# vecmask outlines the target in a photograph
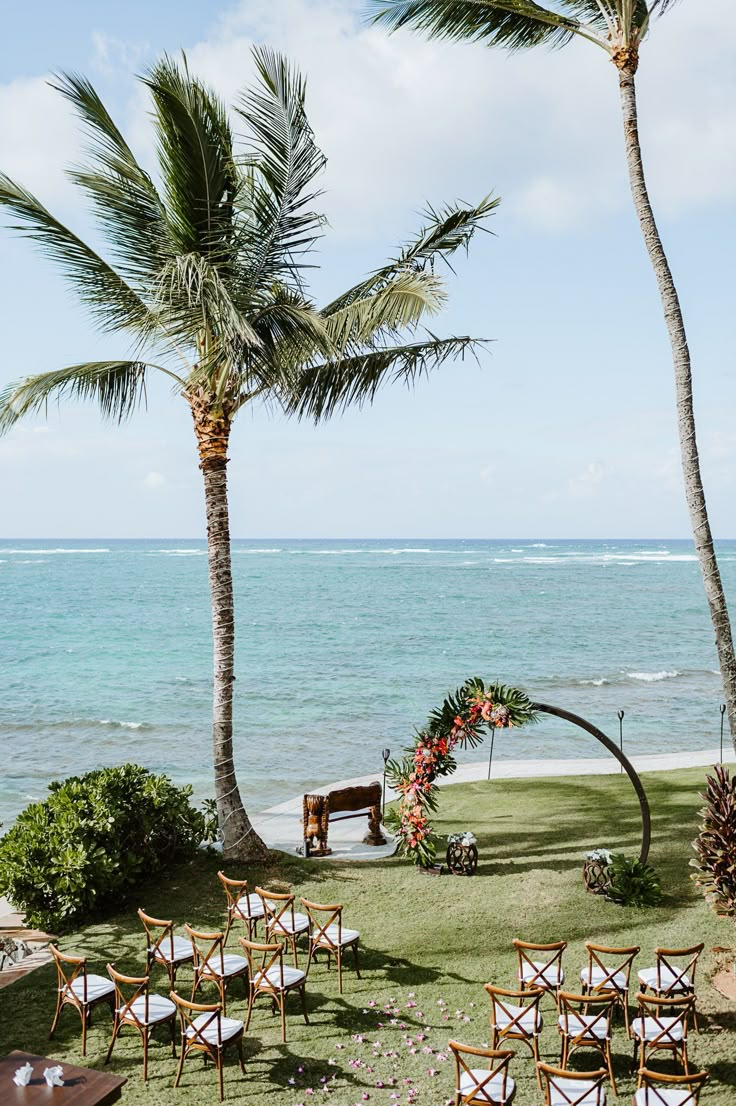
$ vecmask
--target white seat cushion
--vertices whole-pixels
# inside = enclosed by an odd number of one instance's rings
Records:
[[[484,1103],[503,1103],[511,1100],[515,1092],[515,1081],[507,1075],[506,1082],[506,1098],[502,1097],[503,1083],[503,1077],[500,1073],[486,1082],[484,1086],[478,1087],[488,1075],[488,1069],[472,1069],[471,1073],[463,1071],[460,1078],[459,1090],[461,1095],[467,1096],[471,1091],[475,1092],[473,1101]]]
[[[258,895],[251,894],[247,896],[242,896],[238,903],[231,908],[233,913],[237,916],[244,919],[250,918],[252,919],[264,917],[265,913],[262,901]]]
[[[693,1101],[691,1088],[659,1088],[653,1089],[642,1087],[637,1091],[634,1099],[636,1106],[686,1106],[692,1106]]]
[[[202,1038],[211,1044],[216,1045],[220,1042],[224,1044],[244,1029],[244,1022],[221,1016],[220,1021],[220,1037],[218,1043],[218,1028],[217,1021],[211,1013],[203,1013],[196,1018],[186,1032],[187,1037],[198,1039],[194,1028],[199,1031]]]
[[[605,1090],[599,1083],[598,1087],[590,1081],[554,1077],[549,1083],[549,1089],[550,1093],[549,1106],[570,1106],[571,1102],[575,1106],[605,1106],[606,1100]]]
[[[327,947],[331,944],[335,947],[338,943],[338,937],[339,935],[341,947],[350,944],[358,940],[360,935],[358,931],[342,927],[341,933],[339,933],[338,926],[335,924],[328,926],[322,933],[318,929],[312,930],[312,936],[318,943],[322,943]]]
[[[659,981],[656,967],[644,969],[638,972],[638,977],[643,985],[653,990],[662,992],[671,991],[682,991],[687,992],[693,989],[689,975],[679,976],[663,965],[659,973]]]
[[[266,971],[265,978],[270,986],[278,990],[282,990],[282,980],[284,990],[297,985],[303,983],[305,979],[305,974],[302,970],[287,966],[283,966],[283,976],[281,970],[276,964]],[[264,973],[259,971],[255,977],[255,982],[256,986],[260,986],[264,981]]]
[[[287,934],[300,933],[309,929],[309,918],[300,913],[295,913],[292,926],[292,919],[290,914],[285,914],[272,924],[271,928],[274,933],[282,932]]]
[[[625,972],[618,972],[609,978],[609,973],[605,971],[598,965],[594,964],[590,973],[587,966],[582,969],[580,973],[581,983],[595,987],[599,986],[605,982],[605,989],[624,991],[627,985],[626,976]]]
[[[93,974],[87,974],[86,1002],[93,1002],[109,994],[114,991],[114,985],[112,981],[101,976]],[[84,1001],[84,981],[82,977],[78,977],[71,984],[71,990],[79,1001]]]
[[[146,1018],[145,996],[138,997],[128,1008],[118,1007],[118,1013],[125,1011],[126,1017],[130,1010],[135,1018],[142,1024],[152,1025],[162,1021],[166,1020],[176,1013],[176,1008],[173,1002],[166,997],[155,994],[148,994],[148,1017]]]
[[[669,1044],[683,1041],[683,1023],[675,1018],[666,1017],[656,1018],[648,1017],[644,1018],[638,1017],[633,1020],[631,1024],[632,1034],[641,1040],[651,1041],[657,1039],[660,1044]]]
[[[208,973],[211,972],[218,976],[228,977],[248,970],[248,962],[246,958],[235,954],[225,954],[222,959],[222,964],[219,955],[215,954],[208,961],[204,972]]]
[[[538,986],[546,986],[554,988],[561,986],[564,981],[564,972],[559,961],[546,965],[544,961],[531,963],[524,962],[522,966],[522,981],[532,983]]]
[[[170,962],[176,962],[189,960],[193,958],[193,949],[190,941],[182,937],[174,936],[173,941],[173,958],[172,955],[172,947],[171,943],[168,939],[164,939],[161,944],[155,951],[155,959]],[[149,946],[149,952],[154,954],[154,946]]]
[[[607,1036],[607,1027],[606,1018],[601,1016],[576,1014],[571,1013],[566,1016],[561,1014],[558,1019],[558,1024],[562,1033],[566,1033],[570,1037],[576,1037],[582,1034],[594,1037],[602,1042]]]
[[[543,1024],[541,1016],[537,1007],[527,1009],[505,1002],[503,1008],[494,1003],[496,1019],[495,1026],[499,1029],[504,1029],[513,1023],[511,1033],[525,1033],[529,1036],[534,1036],[540,1032]]]

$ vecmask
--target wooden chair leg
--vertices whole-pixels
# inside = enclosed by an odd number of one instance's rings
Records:
[[[106,1057],[104,1063],[108,1064],[112,1055],[113,1049],[119,1029],[119,1025],[116,1017],[113,1025],[112,1036]]]
[[[242,1035],[238,1040],[237,1044],[240,1064],[242,1074],[246,1075],[244,1060]]]
[[[80,1010],[82,1022],[82,1056],[86,1057],[86,1044],[87,1022],[87,1011],[85,1007],[80,1007]]]
[[[309,939],[308,958],[307,963],[305,971],[305,976],[308,976],[311,964],[315,954],[315,947],[311,935]]]
[[[176,1058],[176,1019],[175,1015],[171,1017],[171,1033],[172,1055],[173,1058]]]
[[[222,1048],[218,1048],[216,1053],[217,1061],[219,1096],[219,1101],[222,1102],[224,1097],[223,1072],[223,1052]]]
[[[298,970],[298,966],[297,943],[296,945],[297,938],[295,933],[291,937],[292,950],[293,954],[294,965]]]
[[[57,997],[56,1009],[49,1035],[49,1041],[53,1038],[63,1004],[61,992],[58,992]]]
[[[226,1006],[226,984],[224,978],[221,977],[218,982],[219,982],[219,987],[221,1002],[223,1010],[223,1014],[225,1017],[227,1013]]]
[[[537,1036],[534,1035],[531,1042],[532,1046],[532,1052],[535,1064],[535,1070],[537,1083],[540,1089],[542,1089],[541,1074],[538,1066],[540,1061],[539,1053],[538,1040]],[[496,1047],[494,1044],[492,1048]]]
[[[233,912],[228,910],[228,915],[224,935],[223,946],[226,945],[233,922]]]
[[[285,994],[282,990],[279,994],[279,1001],[281,1017],[282,1043],[286,1042],[285,1006]]]
[[[607,1042],[605,1052],[605,1057],[612,1089],[615,1096],[618,1096],[617,1088],[612,1066],[612,1057],[611,1053],[610,1042]]]
[[[143,1031],[142,1038],[143,1036],[143,1080],[145,1084],[147,1080],[148,1050],[149,1036],[149,1032],[147,1026]]]
[[[251,985],[250,991],[247,1012],[245,1024],[245,1030],[247,1031],[250,1022],[255,995],[255,991]]]
[[[342,950],[339,946],[336,951],[337,968],[338,978],[338,986],[339,992],[341,995],[343,990],[342,985]]]
[[[178,1087],[182,1071],[187,1049],[185,1040],[183,1038],[182,1043],[181,1052],[177,1072],[174,1083],[174,1088]]]

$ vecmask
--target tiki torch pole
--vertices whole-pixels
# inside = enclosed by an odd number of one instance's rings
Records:
[[[382,756],[384,763],[382,793],[382,821],[385,815],[386,776],[386,768],[390,755],[390,749],[384,748],[382,751]]]
[[[724,728],[724,719],[726,711],[726,704],[720,704],[720,763],[723,764],[723,750]]]

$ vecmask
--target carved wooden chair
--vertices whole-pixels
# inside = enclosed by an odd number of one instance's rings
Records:
[[[223,1101],[223,1053],[228,1046],[237,1046],[241,1070],[244,1075],[245,1071],[242,1042],[244,1031],[243,1021],[225,1017],[220,1004],[198,1004],[184,999],[172,991],[169,996],[178,1009],[181,1025],[181,1050],[178,1068],[174,1083],[175,1089],[179,1085],[184,1062],[191,1054],[202,1053],[205,1059],[210,1058],[214,1061],[218,1071],[219,1101]]]
[[[308,975],[312,959],[316,959],[318,952],[326,952],[328,967],[330,962],[330,957],[335,955],[337,966],[339,991],[342,995],[342,954],[344,949],[352,948],[355,962],[356,974],[360,978],[358,951],[359,931],[344,927],[342,923],[342,904],[326,905],[314,903],[302,898],[301,902],[307,913],[312,927],[309,937],[309,953],[306,971]]]
[[[617,1003],[622,1007],[627,1034],[630,1038],[630,1024],[628,1007],[630,978],[633,962],[640,950],[640,946],[616,947],[609,947],[586,942],[585,947],[588,952],[588,964],[580,972],[583,994],[589,994],[604,991],[614,991],[617,996]]]
[[[510,1050],[497,1050],[470,1046],[451,1040],[448,1044],[454,1056],[456,1072],[455,1087],[455,1106],[504,1106],[513,1100],[516,1090],[515,1080],[508,1075],[508,1065],[515,1054]],[[474,1067],[475,1059],[487,1061],[486,1067]]]
[[[256,886],[255,890],[261,899],[264,909],[267,941],[279,940],[290,945],[292,950],[295,968],[298,968],[297,941],[299,936],[309,931],[310,923],[308,916],[294,911],[295,895],[287,893],[276,893]]]
[[[238,881],[227,877],[220,870],[217,874],[225,892],[227,900],[227,918],[225,932],[225,943],[227,943],[230,930],[235,920],[244,922],[248,939],[252,940],[257,934],[258,921],[264,917],[264,909],[262,901],[259,895],[255,893],[249,894],[247,880]]]
[[[706,1071],[684,1075],[669,1075],[644,1069],[638,1073],[641,1085],[633,1097],[633,1106],[698,1106],[701,1091],[710,1074]]]
[[[299,991],[305,1023],[309,1026],[309,1021],[306,1003],[306,973],[298,968],[285,967],[283,963],[284,945],[278,942],[256,943],[239,937],[239,942],[245,951],[249,966],[249,995],[245,1029],[249,1026],[254,1003],[258,996],[265,995],[271,999],[273,1009],[279,1007],[281,1019],[282,1042],[286,1042],[285,998],[288,993],[295,990]]]
[[[517,950],[518,962],[518,980],[524,988],[537,988],[552,993],[557,1003],[557,996],[565,978],[562,963],[562,955],[567,946],[567,942],[563,941],[547,944],[536,944],[514,939],[512,943]]]
[[[523,1041],[530,1049],[536,1063],[539,1061],[539,1037],[543,1027],[543,1021],[539,1007],[540,1001],[544,992],[539,988],[513,990],[497,987],[487,983],[485,989],[491,998],[491,1028],[492,1032],[491,1047],[496,1050],[501,1042],[516,1040]]]
[[[107,969],[115,987],[115,1005],[112,1035],[105,1062],[109,1063],[117,1037],[125,1025],[134,1028],[141,1038],[143,1049],[143,1082],[147,1082],[148,1054],[149,1041],[153,1031],[158,1026],[170,1022],[172,1054],[176,1058],[176,1007],[169,998],[149,992],[149,976],[135,977],[128,977],[117,972],[112,965],[108,964]]]
[[[114,1018],[115,998],[115,988],[113,982],[103,976],[87,973],[87,958],[63,954],[53,943],[49,947],[57,969],[57,996],[55,1013],[49,1035],[49,1040],[53,1038],[62,1009],[67,1005],[75,1008],[81,1017],[82,1039],[82,1056],[86,1056],[86,1042],[87,1028],[91,1021],[91,1012],[97,1006],[103,1004],[109,1007]]]
[[[234,979],[247,977],[248,971],[248,960],[237,954],[225,953],[224,948],[225,935],[221,932],[203,932],[195,930],[186,923],[184,929],[191,941],[194,960],[194,978],[191,998],[192,1002],[203,983],[212,982],[218,987],[223,1014],[226,1014],[226,991],[228,986]],[[247,992],[247,982],[244,978],[244,984]]]
[[[698,959],[705,945],[701,943],[692,947],[677,949],[655,948],[656,966],[638,971],[640,991],[644,993],[648,991],[660,996],[675,997],[682,995],[695,995],[695,973]],[[693,1004],[693,1028],[698,1032],[697,1013]]]
[[[639,1079],[641,1083],[641,1071],[647,1068],[647,1060],[653,1053],[662,1051],[671,1053],[674,1060],[679,1060],[688,1075],[687,1041],[689,1022],[694,1010],[695,999],[693,994],[668,997],[639,993],[637,997],[639,1015],[631,1023],[632,1037],[634,1041],[634,1062],[639,1061]]]
[[[194,956],[190,941],[174,934],[173,921],[153,918],[139,908],[138,914],[146,933],[146,974],[150,975],[153,966],[158,963],[166,969],[172,990],[175,986],[177,970],[184,964],[191,962]]]
[[[618,1094],[612,1066],[611,1045],[611,1025],[613,1009],[618,1000],[615,992],[609,991],[583,995],[559,991],[559,1008],[558,1027],[561,1038],[561,1053],[560,1068],[566,1069],[570,1055],[581,1048],[591,1048],[596,1050],[604,1060],[614,1094]]]
[[[539,1062],[537,1066],[538,1076],[543,1082],[545,1106],[606,1106],[606,1095],[604,1082],[609,1072],[604,1068],[594,1071],[579,1072],[567,1070]]]

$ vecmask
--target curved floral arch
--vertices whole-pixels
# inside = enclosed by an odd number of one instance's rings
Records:
[[[535,722],[541,713],[561,718],[574,724],[596,738],[620,763],[629,776],[640,804],[642,831],[639,859],[643,862],[648,858],[651,834],[651,819],[647,797],[639,776],[621,749],[598,728],[584,718],[564,709],[532,701],[523,690],[498,683],[486,685],[480,677],[469,679],[430,714],[427,723],[403,759],[388,761],[387,778],[400,798],[391,820],[398,839],[400,851],[420,867],[429,867],[434,863],[437,842],[432,832],[429,815],[437,809],[439,789],[435,782],[437,777],[452,774],[457,766],[453,753],[456,747],[474,747],[482,742],[484,731],[517,727]]]

